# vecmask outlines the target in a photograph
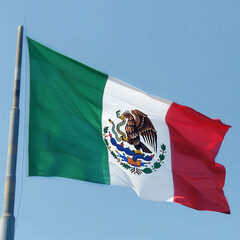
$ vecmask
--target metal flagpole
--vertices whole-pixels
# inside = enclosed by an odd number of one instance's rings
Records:
[[[17,154],[18,140],[19,118],[20,112],[19,108],[20,86],[21,65],[22,51],[23,26],[18,26],[18,36],[17,43],[16,60],[14,82],[14,88],[13,103],[10,116],[9,135],[7,166],[5,184],[4,199],[3,208],[3,212],[1,220],[0,236],[0,240],[13,240],[14,238],[15,219],[14,214],[15,189],[16,177],[16,166]]]

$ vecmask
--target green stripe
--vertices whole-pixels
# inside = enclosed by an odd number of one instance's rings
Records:
[[[108,153],[102,139],[102,126],[101,122],[102,110],[102,101],[104,89],[108,76],[46,47],[29,38],[28,39],[30,62],[30,102],[29,125],[29,176],[57,176],[107,184],[110,184],[110,180],[108,162]]]

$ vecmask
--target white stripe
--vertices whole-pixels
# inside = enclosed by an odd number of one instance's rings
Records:
[[[102,127],[109,126],[110,132],[112,125],[109,121],[110,118],[116,124],[121,121],[116,115],[116,111],[120,110],[122,114],[124,111],[139,110],[146,114],[152,122],[157,132],[157,152],[151,163],[154,163],[160,154],[161,144],[166,144],[166,152],[164,162],[160,168],[149,174],[143,172],[139,175],[133,173],[128,169],[123,168],[117,160],[111,155],[110,151],[108,151],[109,160],[110,180],[112,185],[128,186],[134,189],[139,196],[144,199],[160,201],[171,201],[174,195],[172,175],[170,142],[169,131],[165,119],[166,114],[172,102],[164,99],[153,96],[120,81],[112,77],[109,77],[104,90],[103,103]],[[124,142],[124,147],[128,147],[134,150],[134,146]],[[110,144],[112,152],[115,152],[116,148]],[[150,145],[144,143],[147,147],[153,151]],[[121,129],[122,131],[126,128],[122,125]],[[139,168],[144,169],[145,167]],[[151,166],[152,164],[147,165]]]

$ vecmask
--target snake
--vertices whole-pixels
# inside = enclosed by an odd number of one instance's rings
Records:
[[[127,141],[127,138],[125,133],[120,130],[120,127],[124,125],[126,122],[125,118],[121,118],[120,114],[120,110],[116,111],[116,113],[117,118],[118,118],[122,120],[121,122],[117,124],[117,127],[114,122],[110,119],[109,120],[112,125],[112,131],[116,138],[116,139],[118,142],[123,141]],[[121,135],[119,139],[118,134],[118,132]],[[116,127],[117,133],[115,130]]]

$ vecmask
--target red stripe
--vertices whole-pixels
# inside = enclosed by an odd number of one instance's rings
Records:
[[[205,210],[221,212],[230,214],[230,210],[222,189],[225,181],[225,167],[215,162],[215,158],[218,152],[223,139],[230,126],[224,124],[219,120],[213,120],[203,115],[188,107],[187,107],[173,103],[167,112],[166,121],[168,125],[170,133],[172,164],[173,179],[174,183],[174,202],[179,203],[198,210]]]

